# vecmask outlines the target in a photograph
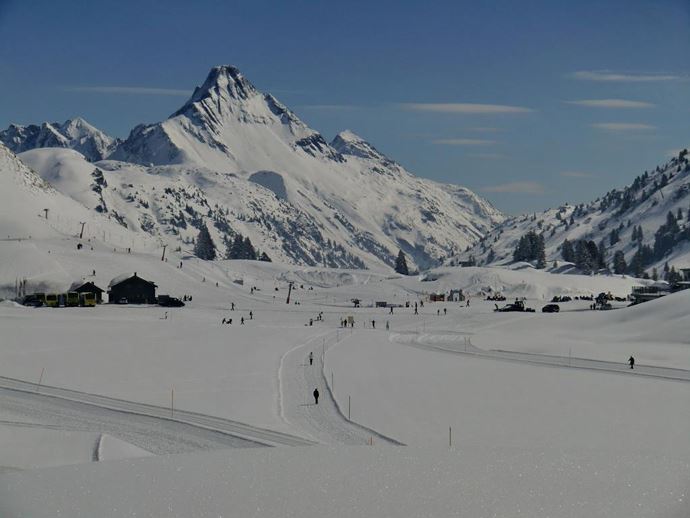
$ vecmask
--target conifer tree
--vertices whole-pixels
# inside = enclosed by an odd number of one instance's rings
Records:
[[[212,260],[216,258],[216,248],[206,225],[203,225],[197,237],[194,249],[194,254],[201,259],[206,260]]]
[[[625,274],[627,270],[627,266],[623,252],[619,250],[615,252],[613,259],[613,267],[614,273],[619,274]]]
[[[409,275],[409,271],[405,255],[402,250],[399,250],[398,256],[397,256],[395,264],[395,271],[400,274],[405,275]]]
[[[571,262],[575,262],[575,255],[573,247],[571,242],[567,239],[565,239],[562,245],[561,250],[561,254],[564,261]]]

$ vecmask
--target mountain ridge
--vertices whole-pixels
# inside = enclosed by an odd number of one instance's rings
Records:
[[[301,264],[346,267],[392,267],[399,248],[407,253],[412,263],[420,268],[433,267],[476,241],[504,216],[488,202],[465,188],[418,178],[352,131],[343,131],[329,142],[270,94],[260,92],[236,67],[225,65],[212,68],[206,78],[181,107],[161,122],[139,125],[103,159],[86,165],[76,156],[48,150],[25,150],[20,156],[63,193],[133,229],[178,245],[190,246],[201,224],[208,225],[222,257],[237,233],[244,235],[275,259]]]

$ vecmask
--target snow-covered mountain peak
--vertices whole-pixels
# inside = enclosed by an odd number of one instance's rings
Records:
[[[190,99],[177,111],[171,117],[185,116],[193,120],[195,124],[205,126],[214,132],[219,133],[224,125],[231,124],[235,122],[269,124],[276,122],[289,126],[293,133],[308,131],[313,134],[298,117],[271,95],[261,93],[236,67],[229,65],[212,67],[202,86],[196,88]]]
[[[379,160],[384,159],[390,160],[372,145],[364,139],[350,130],[344,130],[337,135],[330,144],[335,150],[344,155],[354,156],[367,159],[375,159]]]
[[[78,151],[91,161],[101,160],[111,153],[118,142],[80,117],[66,120],[63,124],[55,122],[51,123],[45,122],[39,125],[30,125],[26,126],[11,124],[6,130],[0,131],[0,139],[13,153],[18,153],[33,149],[51,147],[70,148]]]

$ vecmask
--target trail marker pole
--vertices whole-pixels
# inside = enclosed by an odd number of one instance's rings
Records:
[[[42,383],[42,379],[44,375],[45,368],[42,368],[42,370],[39,379],[37,387],[37,391],[41,390],[40,389],[41,383]]]
[[[449,447],[452,448],[452,427],[449,426]]]

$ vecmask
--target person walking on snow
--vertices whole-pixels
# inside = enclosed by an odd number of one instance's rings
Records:
[[[318,405],[319,393],[318,389],[316,387],[313,392],[313,396],[315,400],[315,404]]]
[[[250,310],[249,315],[250,320],[253,320],[253,311],[251,311]]]
[[[241,325],[244,325],[245,321],[244,323],[244,317],[241,317]]]
[[[447,315],[447,308],[444,308],[443,311],[444,311],[444,315]]]
[[[372,328],[375,329],[375,320],[372,320]]]
[[[312,365],[313,365],[313,352],[310,352],[309,357],[309,364]]]
[[[630,369],[634,369],[634,365],[635,361],[634,357],[631,355],[628,361],[628,362],[630,365]]]
[[[231,311],[234,311],[235,309],[235,303],[233,302],[231,302]]]

